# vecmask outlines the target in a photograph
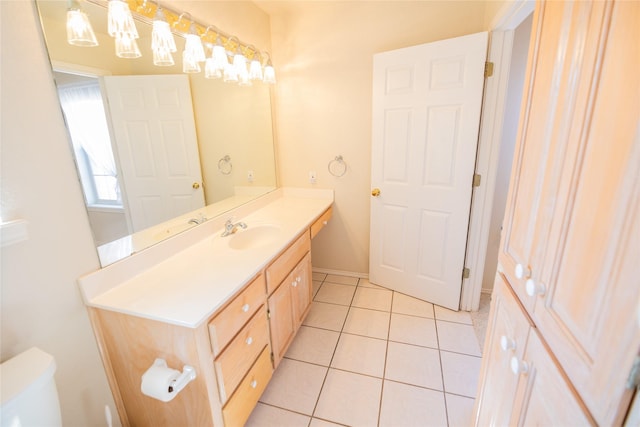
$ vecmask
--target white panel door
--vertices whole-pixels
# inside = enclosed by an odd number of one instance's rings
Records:
[[[143,76],[109,76],[103,78],[104,85],[114,137],[114,150],[118,157],[125,201],[134,233],[141,230],[204,206],[201,172],[189,81],[186,75],[147,75]]]
[[[372,154],[372,187],[380,189],[380,195],[371,199],[370,259],[370,282],[458,311],[461,288],[483,88],[488,34],[484,32],[382,53],[374,55]]]

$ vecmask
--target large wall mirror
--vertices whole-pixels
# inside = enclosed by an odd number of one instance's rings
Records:
[[[115,55],[114,41],[107,33],[107,12],[104,5],[82,1],[82,7],[91,20],[100,46],[87,48],[68,45],[66,38],[67,0],[36,0],[61,104],[85,197],[85,202],[101,264],[105,266],[256,198],[276,188],[276,182],[270,86],[259,81],[248,87],[205,78],[203,73],[184,75],[179,57],[184,45],[183,37],[175,37],[177,48],[175,66],[154,67],[151,50],[151,25],[137,19],[141,58],[123,59]]]

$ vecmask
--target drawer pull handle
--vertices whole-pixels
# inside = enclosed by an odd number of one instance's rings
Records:
[[[532,297],[537,295],[541,296],[544,295],[545,291],[545,287],[543,284],[537,283],[537,285],[533,279],[528,279],[526,282],[526,291],[527,295],[532,296]]]
[[[516,344],[515,340],[511,339],[506,336],[503,335],[500,340],[500,345],[503,351],[514,350],[516,349]]]
[[[250,307],[249,304],[244,304],[241,309],[242,309],[242,311],[246,313],[247,312],[248,312]]]
[[[251,345],[253,343],[253,339],[252,337],[248,337],[245,342],[246,342],[247,345]]]
[[[531,276],[531,269],[527,266],[523,266],[523,264],[518,263],[515,267],[515,276],[519,279],[527,278]]]
[[[256,388],[258,384],[257,380],[253,380],[252,382],[251,380],[250,386],[255,389]]]
[[[519,359],[515,356],[511,358],[510,366],[512,371],[515,375],[526,374],[528,374],[529,370],[529,366],[527,362],[518,360]]]

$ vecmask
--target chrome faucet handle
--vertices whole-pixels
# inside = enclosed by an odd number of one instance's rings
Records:
[[[239,223],[235,224],[243,229],[246,229],[247,228],[247,224],[243,222],[237,222]]]

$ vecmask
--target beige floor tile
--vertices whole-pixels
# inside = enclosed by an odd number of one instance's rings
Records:
[[[446,392],[474,398],[476,394],[481,362],[481,358],[462,354],[441,351],[442,374],[444,379],[444,387]]]
[[[329,283],[325,281],[313,299],[316,301],[349,306],[351,303],[356,287],[340,284]]]
[[[434,318],[433,308],[433,304],[396,292],[394,292],[393,301],[392,312],[397,313],[432,318]]]
[[[381,289],[358,287],[353,298],[352,306],[357,307],[370,309],[384,311],[391,311],[392,291]]]
[[[434,348],[438,349],[438,343],[435,324],[435,320],[427,318],[392,313],[389,336],[389,341],[394,341]]]
[[[325,366],[329,366],[340,335],[339,332],[305,326],[301,326],[297,333],[286,354],[285,357],[297,360],[321,365]]]
[[[339,424],[337,424],[316,418],[312,418],[309,427],[343,427]]]
[[[453,322],[461,323],[471,325],[473,324],[471,316],[469,312],[463,311],[457,311],[450,310],[436,305],[434,306],[435,314],[435,318],[439,320],[443,320]]]
[[[476,356],[480,356],[481,352],[477,338],[473,326],[445,321],[436,320],[436,325],[440,349],[455,352]]]
[[[315,411],[313,415],[320,418],[334,422],[351,426],[377,426],[382,383],[382,379],[331,369],[328,373]]]
[[[307,427],[310,421],[310,417],[261,403],[258,403],[244,427],[274,427],[278,426],[297,427]]]
[[[312,278],[313,280],[322,282],[326,278],[327,274],[326,273],[314,272],[316,271],[312,272]]]
[[[309,313],[305,319],[303,325],[326,329],[337,331],[341,331],[345,321],[349,308],[349,307],[338,305],[319,302],[312,302],[311,308]]]
[[[385,371],[385,379],[396,381],[437,390],[443,390],[441,367],[440,366],[440,356],[438,350],[399,343],[389,342],[388,344],[386,370]]]
[[[351,307],[347,316],[343,330],[343,332],[375,338],[383,339],[387,339],[388,333],[390,313],[372,310]]]
[[[355,286],[358,284],[358,278],[356,277],[345,276],[339,275],[333,275],[329,274],[324,280],[326,281],[324,282],[329,282],[339,284]]]
[[[385,361],[387,346],[387,341],[378,339],[342,333],[331,364],[332,368],[339,369],[382,378],[384,373]]]
[[[449,427],[467,427],[473,425],[473,419],[474,399],[445,393],[445,397],[447,405],[447,410],[449,425]]]
[[[300,413],[311,415],[313,411],[324,380],[327,368],[311,364],[288,359],[282,359],[269,384],[260,399],[261,402]]]
[[[321,281],[312,280],[312,295],[314,298],[320,288],[322,283]]]
[[[376,289],[383,289],[388,290],[388,289],[378,285],[370,283],[370,281],[369,280],[364,278],[360,278],[358,284],[359,287],[362,287]]]
[[[444,396],[442,392],[417,387],[385,380],[384,385],[379,427],[396,427],[400,426],[404,427],[447,426]]]

